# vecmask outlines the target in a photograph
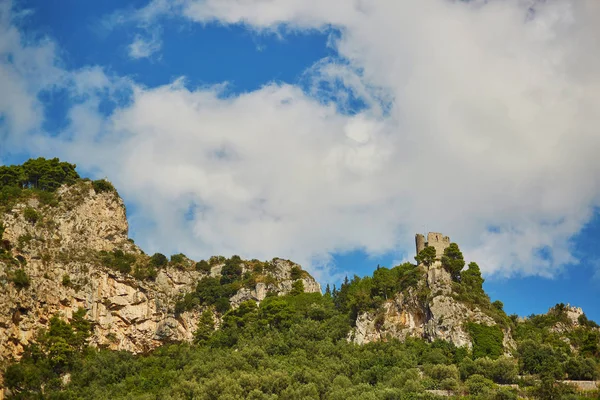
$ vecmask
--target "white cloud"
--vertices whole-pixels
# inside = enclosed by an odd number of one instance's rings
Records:
[[[12,145],[19,137],[39,127],[42,121],[43,110],[37,96],[40,91],[47,89],[63,78],[62,71],[56,67],[55,47],[52,41],[47,39],[34,43],[28,43],[26,39],[13,25],[11,19],[16,17],[11,13],[12,3],[7,1],[0,4],[0,139],[8,146]],[[19,13],[18,17],[27,18],[27,13]]]
[[[135,58],[133,59],[147,58],[151,56],[155,53],[159,51],[161,47],[161,42],[158,36],[154,35],[147,37],[143,37],[137,34],[134,40],[128,47],[130,57]]]
[[[71,111],[72,127],[57,139],[46,139],[48,145],[77,162],[110,177],[137,210],[133,221],[145,230],[139,241],[150,250],[181,251],[196,257],[237,253],[247,257],[269,258],[280,255],[306,263],[327,263],[331,253],[364,248],[369,253],[413,251],[412,236],[417,231],[438,230],[450,235],[488,273],[554,275],[562,266],[574,261],[568,242],[593,215],[593,208],[600,205],[598,110],[600,106],[600,44],[594,40],[599,34],[600,3],[593,0],[550,0],[535,4],[535,12],[528,12],[529,3],[518,0],[455,2],[441,0],[364,2],[303,0],[271,1],[204,0],[179,2],[177,11],[196,22],[244,23],[254,29],[321,29],[332,24],[342,32],[334,46],[345,63],[320,62],[308,75],[335,92],[302,92],[297,86],[272,84],[253,92],[226,98],[218,88],[187,89],[182,81],[154,89],[135,86],[132,101],[107,118],[99,118],[93,98]],[[342,112],[325,98],[340,100],[345,111],[352,105],[343,98],[349,93],[364,100],[366,107],[358,116]],[[102,81],[99,77],[96,85],[111,87],[115,80]]]
[[[340,55],[351,63],[343,81],[367,99],[365,88],[381,88],[393,98],[392,108],[386,117],[375,119],[384,125],[390,159],[370,183],[390,197],[392,205],[385,211],[398,229],[410,232],[424,225],[447,232],[470,249],[467,253],[481,260],[486,271],[523,271],[527,273],[550,274],[559,266],[572,261],[568,240],[589,218],[598,202],[599,185],[596,177],[600,165],[594,153],[600,143],[597,128],[600,45],[591,39],[600,33],[595,21],[600,15],[600,5],[593,0],[532,2],[515,1],[491,2],[474,1],[469,3],[434,0],[415,2],[381,1],[377,3],[291,0],[278,2],[221,0],[186,1],[182,14],[198,22],[244,23],[256,29],[275,29],[282,24],[298,29],[322,28],[331,24],[340,28],[342,35],[336,45]],[[551,247],[551,260],[539,256],[539,248]],[[496,227],[495,233],[485,233],[488,226]]]

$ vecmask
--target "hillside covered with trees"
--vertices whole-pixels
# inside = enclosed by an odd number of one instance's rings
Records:
[[[241,290],[254,291],[260,284],[269,289],[278,283],[277,261],[244,260],[236,256],[228,258],[218,256],[196,262],[178,253],[169,258],[159,252],[151,256],[131,250],[91,251],[85,256],[125,281],[152,282],[167,269],[195,272],[193,289],[181,295],[170,312],[175,320],[192,311],[200,314],[191,342],[168,343],[154,350],[138,354],[90,345],[95,323],[89,317],[89,311],[82,307],[67,318],[60,314],[48,315],[47,328],[40,330],[19,359],[2,366],[6,398],[17,399],[232,399],[433,399],[450,397],[469,399],[572,399],[599,398],[599,390],[581,390],[570,381],[594,381],[600,378],[600,329],[597,324],[567,305],[557,304],[545,315],[531,315],[526,318],[506,314],[500,301],[491,302],[484,290],[480,268],[474,261],[467,265],[457,244],[451,243],[439,261],[431,246],[418,253],[415,263],[406,263],[390,268],[377,266],[371,276],[346,278],[340,287],[328,286],[323,293],[306,293],[303,282],[308,274],[294,264],[287,274],[291,289],[284,292],[267,291],[265,299],[231,301]],[[442,289],[428,282],[428,269],[437,262],[449,274],[445,295],[469,309],[475,309],[491,323],[477,323],[465,317],[461,323],[471,339],[471,346],[457,346],[451,341],[411,336],[401,341],[384,331],[385,310],[394,300],[410,298],[427,310]],[[46,205],[62,202],[57,189],[84,181],[77,173],[74,165],[54,160],[36,159],[19,166],[0,167],[0,211],[9,212],[15,204],[33,198]],[[10,243],[0,247],[0,261],[9,271],[23,271],[0,283],[0,290],[23,291],[31,284],[24,267],[25,263]],[[381,339],[361,345],[350,340],[361,316],[372,315]],[[92,181],[95,192],[115,191],[108,181]],[[54,259],[50,258],[42,265],[51,272]],[[66,287],[74,285],[67,275],[60,283]],[[503,339],[508,331],[512,336],[510,345]],[[69,253],[59,254],[68,263]],[[0,223],[0,244],[4,227]]]

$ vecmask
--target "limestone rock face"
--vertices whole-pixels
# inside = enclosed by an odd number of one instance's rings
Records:
[[[584,313],[582,309],[583,308],[571,306],[568,303],[566,306],[566,311],[567,317],[571,323],[571,324],[576,326],[579,325],[579,317],[581,317]]]
[[[250,300],[260,302],[265,299],[269,292],[273,292],[281,296],[288,294],[292,291],[292,286],[294,282],[292,278],[292,268],[301,266],[288,260],[276,258],[271,263],[271,269],[265,272],[273,278],[272,283],[257,282],[255,288],[241,288],[230,300],[231,306],[236,309],[242,302]],[[300,278],[303,284],[305,293],[312,293],[321,292],[321,288],[318,282],[308,274]],[[246,270],[245,265],[243,265],[244,273]]]
[[[96,194],[89,183],[82,182],[70,187],[62,187],[57,192],[60,204],[56,207],[40,206],[36,200],[31,200],[26,204],[19,204],[12,211],[3,216],[6,231],[3,237],[16,244],[19,237],[29,234],[34,236],[33,240],[49,242],[47,247],[52,250],[71,249],[113,250],[113,248],[128,242],[128,225],[123,201],[116,193],[112,192]],[[23,217],[23,210],[28,207],[33,208],[39,211],[43,210],[44,220],[34,226]]]
[[[89,182],[81,182],[75,185],[58,189],[59,205],[54,207],[41,205],[35,200],[16,205],[11,211],[0,216],[0,221],[5,227],[3,239],[11,243],[10,255],[22,260],[20,267],[0,256],[0,361],[20,357],[26,345],[32,340],[39,329],[47,326],[50,318],[57,313],[68,320],[79,307],[87,309],[87,318],[93,322],[92,345],[138,353],[147,351],[167,342],[192,340],[202,311],[198,309],[176,315],[173,307],[183,294],[194,291],[198,280],[209,274],[188,268],[168,267],[159,269],[155,280],[139,280],[130,275],[102,266],[97,257],[98,252],[119,249],[127,253],[141,255],[141,250],[128,239],[128,226],[123,200],[115,193],[96,193]],[[245,300],[262,301],[270,290],[282,296],[292,289],[291,269],[297,264],[284,260],[275,259],[272,264],[270,283],[257,283],[255,289],[243,288],[229,300],[234,308]],[[23,268],[30,280],[30,285],[20,289],[11,282],[10,276],[17,268]],[[306,292],[321,291],[318,283],[303,271],[303,283]],[[40,216],[36,223],[24,219],[25,208],[33,208]],[[213,267],[210,275],[219,276],[222,265]]]
[[[559,333],[563,333],[581,325],[579,321],[580,316],[584,315],[582,308],[572,306],[568,303],[564,308],[564,312],[566,316],[566,320],[558,322],[549,329],[554,332]],[[548,311],[548,315],[549,314],[556,311],[554,307]]]
[[[421,266],[425,271],[425,277],[416,288],[411,288],[405,293],[399,293],[392,299],[385,302],[380,309],[374,312],[366,312],[359,315],[356,321],[356,327],[351,333],[349,339],[356,343],[361,344],[391,338],[404,340],[408,337],[420,337],[431,341],[438,339],[449,341],[460,347],[472,348],[472,340],[465,328],[465,322],[473,322],[490,326],[496,324],[494,320],[476,307],[470,307],[458,301],[452,297],[452,282],[450,274],[442,268],[441,263],[437,262],[428,268]],[[504,331],[505,349],[514,347],[510,331]],[[426,287],[429,294],[426,299],[419,295]]]

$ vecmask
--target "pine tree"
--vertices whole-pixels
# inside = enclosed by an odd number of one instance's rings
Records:
[[[460,281],[460,277],[461,271],[464,267],[465,263],[462,253],[456,243],[452,243],[444,250],[444,254],[441,259],[442,265],[451,275],[454,281]]]
[[[198,323],[198,327],[194,334],[194,339],[195,343],[202,344],[206,343],[210,338],[214,332],[214,328],[215,328],[213,315],[210,310],[205,310],[202,314]]]
[[[436,252],[435,248],[431,246],[426,246],[416,257],[415,255],[415,260],[416,260],[418,264],[422,264],[428,267],[432,265],[435,261],[436,256]]]

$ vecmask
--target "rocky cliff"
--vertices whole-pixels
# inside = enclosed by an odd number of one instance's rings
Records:
[[[438,259],[431,266],[419,265],[422,277],[415,286],[396,294],[381,305],[378,309],[360,313],[356,320],[355,327],[350,334],[350,340],[358,344],[394,338],[404,340],[408,337],[417,337],[432,341],[438,339],[449,341],[460,347],[466,346],[470,350],[473,346],[473,340],[468,328],[469,323],[500,327],[503,335],[503,345],[506,353],[515,347],[509,328],[497,319],[497,313],[490,312],[491,306],[486,307],[462,300],[456,292],[456,283],[451,279],[451,274],[443,268],[441,263]],[[483,298],[489,303],[489,299],[484,294]]]
[[[93,322],[92,345],[134,352],[148,351],[166,342],[192,340],[202,307],[175,313],[175,306],[185,293],[193,292],[199,279],[209,276],[219,277],[224,263],[223,258],[214,258],[209,271],[198,270],[193,262],[186,258],[177,263],[170,262],[159,268],[147,268],[150,259],[128,237],[128,225],[123,201],[115,191],[96,191],[90,182],[80,181],[74,185],[61,187],[55,194],[57,201],[47,204],[32,196],[9,207],[0,217],[4,229],[0,251],[0,360],[20,357],[24,349],[40,328],[46,327],[50,318],[57,313],[69,320],[77,309],[85,308],[87,318]],[[241,285],[229,301],[234,308],[245,300],[262,301],[270,291],[279,295],[291,292],[294,281],[302,280],[305,292],[320,292],[319,284],[291,261],[275,259],[262,265],[267,266],[251,284]],[[250,273],[252,263],[241,261],[242,273]],[[300,271],[302,275],[292,277]]]

